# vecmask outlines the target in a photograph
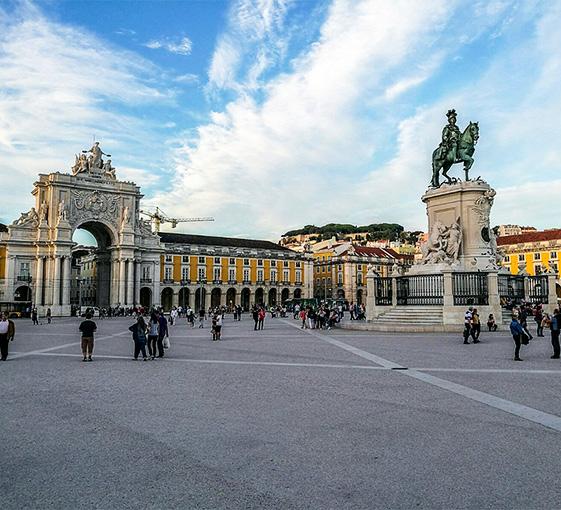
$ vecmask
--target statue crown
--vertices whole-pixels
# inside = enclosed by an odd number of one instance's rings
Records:
[[[446,114],[447,118],[450,118],[452,116],[456,117],[457,115],[455,109],[450,109]]]

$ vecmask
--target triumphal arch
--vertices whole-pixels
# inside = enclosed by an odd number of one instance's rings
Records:
[[[2,248],[5,252],[5,275],[1,301],[10,301],[26,293],[25,299],[44,314],[49,307],[53,315],[69,315],[71,307],[70,293],[73,275],[72,263],[73,233],[80,228],[89,231],[97,240],[96,261],[97,306],[131,306],[140,302],[141,275],[143,288],[151,284],[152,295],[158,301],[160,280],[160,256],[163,252],[158,235],[152,232],[150,221],[140,219],[139,212],[142,195],[139,187],[134,183],[119,180],[110,160],[96,141],[91,148],[77,155],[71,171],[40,174],[32,192],[35,198],[35,206],[15,220],[0,237]]]

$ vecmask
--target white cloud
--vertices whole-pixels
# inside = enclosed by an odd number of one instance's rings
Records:
[[[10,15],[0,12],[0,160],[2,164],[2,181],[4,189],[10,189],[10,193],[4,195],[0,209],[0,215],[4,221],[10,221],[20,209],[27,209],[32,203],[28,193],[38,172],[68,171],[73,163],[75,153],[88,147],[94,134],[101,142],[104,148],[113,154],[113,163],[119,172],[122,165],[153,167],[159,163],[153,155],[162,150],[152,128],[136,111],[142,105],[165,104],[173,105],[173,96],[158,84],[159,70],[151,63],[135,54],[114,48],[81,28],[77,29],[49,21],[39,11],[28,4],[23,4],[22,8]]]
[[[151,49],[164,49],[171,53],[182,55],[187,55],[191,54],[192,48],[192,41],[188,37],[184,36],[176,40],[168,39],[168,38],[161,40],[154,39],[147,42],[143,45]]]
[[[175,77],[173,80],[178,83],[185,84],[197,84],[199,81],[199,76],[195,74],[191,73],[187,73]]]

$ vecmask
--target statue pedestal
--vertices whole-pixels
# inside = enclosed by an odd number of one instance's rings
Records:
[[[439,236],[439,228],[449,229],[458,222],[461,230],[461,239],[457,259],[449,256],[444,260],[438,257],[436,252],[426,254],[422,263],[412,267],[408,274],[441,274],[443,270],[462,271],[493,271],[498,270],[496,242],[494,235],[490,227],[490,213],[495,193],[489,184],[481,180],[454,183],[450,185],[445,184],[438,188],[430,189],[421,197],[427,208],[429,241],[425,248],[430,251],[431,242],[441,239],[446,246],[447,241],[445,233]]]

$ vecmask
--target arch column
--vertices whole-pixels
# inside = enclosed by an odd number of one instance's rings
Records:
[[[126,259],[120,257],[118,261],[119,271],[119,296],[118,301],[121,306],[124,306],[126,302]]]
[[[42,256],[38,256],[36,263],[36,272],[35,287],[34,306],[36,307],[43,304],[42,300],[43,286],[44,263],[44,259]]]
[[[119,300],[119,259],[116,257],[111,257],[110,261],[111,265],[111,278],[110,301],[110,306],[114,307],[118,304]]]
[[[63,282],[62,289],[62,305],[70,305],[70,292],[71,270],[71,256],[64,256],[62,264],[63,264],[62,271],[63,276],[62,277]]]
[[[53,259],[54,266],[53,277],[53,288],[52,305],[56,306],[60,305],[61,289],[61,277],[60,272],[61,260],[59,255],[55,255]]]
[[[139,259],[134,259],[134,282],[135,286],[134,291],[134,305],[140,305],[140,285],[141,267],[141,263]]]
[[[134,293],[134,265],[133,260],[129,258],[130,259],[126,259],[126,297],[125,301],[127,306],[134,304],[134,299],[133,301]]]

